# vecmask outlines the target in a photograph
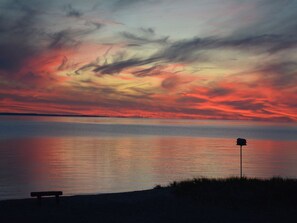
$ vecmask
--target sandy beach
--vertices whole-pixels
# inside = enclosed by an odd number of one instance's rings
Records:
[[[194,197],[179,193],[171,187],[141,191],[121,193],[93,195],[73,196],[65,196],[61,197],[60,203],[57,205],[54,198],[43,198],[40,206],[36,199],[27,199],[0,201],[0,216],[1,222],[8,222],[12,223],[17,222],[64,222],[159,222],[263,222],[294,222],[297,218],[297,202],[284,202],[277,197],[273,197],[267,202],[247,194],[238,194],[238,200],[233,198],[224,202],[225,196],[221,199],[217,196],[218,190],[213,193],[216,195],[208,197],[207,193],[212,193],[211,191],[207,191],[200,199]],[[292,194],[292,198],[296,197],[296,194]]]

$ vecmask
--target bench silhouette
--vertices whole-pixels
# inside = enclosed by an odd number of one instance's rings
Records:
[[[40,204],[41,202],[41,198],[45,196],[55,196],[56,198],[56,203],[59,203],[59,196],[63,194],[63,192],[61,191],[41,191],[39,192],[31,192],[31,197],[37,197]]]

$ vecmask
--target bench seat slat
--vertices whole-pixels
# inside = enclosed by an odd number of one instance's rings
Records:
[[[31,192],[31,197],[44,196],[58,196],[63,194],[63,192],[61,191],[43,191],[39,192]]]

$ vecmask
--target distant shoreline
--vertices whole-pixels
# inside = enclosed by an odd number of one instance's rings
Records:
[[[4,113],[0,113],[0,116],[30,116],[35,117],[33,116],[40,117],[78,117],[103,118],[137,118],[141,119],[143,118],[152,119],[156,119],[156,118],[149,117],[135,116],[113,116],[95,115],[88,115],[70,114],[55,114],[37,113],[10,113],[2,112]],[[169,118],[163,118],[161,117],[157,119],[167,119]],[[173,119],[177,119],[175,118],[170,118]]]
[[[2,112],[1,114],[0,112],[0,117],[3,116],[21,116],[42,117],[71,117],[102,118],[116,118],[147,119],[162,119],[167,120],[165,119],[172,120],[187,120],[208,121],[224,121],[245,122],[251,122],[260,123],[258,122],[267,123],[276,123],[281,124],[296,123],[295,121],[289,120],[291,121],[285,120],[287,121],[271,120],[261,119],[257,120],[233,119],[199,119],[187,117],[179,118],[181,117],[154,117],[134,116],[114,116],[94,115],[89,115],[69,114],[57,114],[37,113],[18,113]]]
[[[56,117],[110,117],[108,116],[104,116],[88,115],[83,115],[67,114],[48,114],[32,113],[0,113],[0,116],[39,116]]]
[[[129,117],[123,116],[115,116],[91,115],[87,115],[69,114],[51,114],[33,113],[0,113],[0,116],[30,116],[35,117],[33,116],[40,117],[79,117],[102,118],[146,118],[148,117],[133,116]]]

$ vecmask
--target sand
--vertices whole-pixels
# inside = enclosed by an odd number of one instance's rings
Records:
[[[205,201],[194,200],[189,197],[179,196],[170,188],[162,188],[143,191],[122,193],[75,196],[62,196],[58,205],[53,198],[43,198],[40,206],[36,199],[28,199],[0,201],[0,221],[5,223],[30,222],[36,222],[40,223],[53,222],[57,223],[62,222],[80,222],[84,223],[91,222],[133,222],[137,223],[156,222],[234,222],[296,222],[297,218],[297,205],[286,206],[278,205],[266,205],[258,204],[256,199],[251,203],[239,205],[237,202],[233,204],[231,203],[220,202],[215,200]]]

